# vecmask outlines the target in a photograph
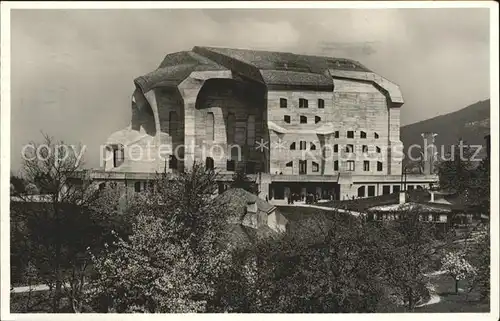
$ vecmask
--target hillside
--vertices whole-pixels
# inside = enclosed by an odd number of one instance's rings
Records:
[[[405,147],[405,151],[413,144],[422,145],[423,141],[420,133],[427,132],[433,132],[438,134],[435,144],[440,152],[443,145],[446,151],[450,151],[450,146],[457,143],[460,137],[463,139],[465,144],[472,145],[485,145],[484,136],[490,133],[490,100],[489,100],[480,101],[455,112],[443,115],[401,127],[401,139]],[[415,152],[411,153],[416,156]]]

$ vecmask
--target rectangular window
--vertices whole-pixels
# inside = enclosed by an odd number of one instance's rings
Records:
[[[306,150],[307,146],[306,147],[306,142],[304,141],[300,141],[300,150]]]
[[[362,131],[360,133],[360,138],[366,139],[365,138],[367,137],[366,132]]]
[[[206,140],[209,141],[213,141],[215,132],[214,131],[214,115],[212,112],[208,112],[210,113],[207,113],[206,130]]]
[[[293,167],[293,161],[289,161],[291,162],[286,163],[286,167]]]
[[[172,169],[177,169],[177,159],[174,155],[170,155],[169,158],[169,168]]]
[[[435,222],[439,222],[440,221],[440,217],[439,214],[433,214],[432,216],[432,220]]]
[[[318,99],[318,108],[324,108],[325,105],[325,101],[322,99]]]
[[[381,153],[381,151],[380,147],[376,147],[376,151],[377,153]]]
[[[353,153],[354,149],[354,146],[351,144],[347,144],[345,150],[347,153]]]
[[[334,162],[334,171],[338,171],[339,169],[339,162],[340,161],[336,160]]]
[[[305,116],[300,116],[300,123],[302,124],[306,124],[307,122],[307,117]]]
[[[383,166],[382,162],[379,162],[378,160],[377,165],[377,171],[382,171],[383,170]]]
[[[135,192],[140,192],[141,190],[141,182],[135,182],[134,184],[134,188]]]
[[[247,145],[252,146],[254,145],[255,141],[256,132],[255,127],[255,117],[254,115],[250,115],[248,116],[247,129]]]
[[[378,133],[374,133],[374,138],[376,139],[380,138],[379,137]]]
[[[319,164],[315,162],[312,162],[312,172],[319,172]]]
[[[393,193],[399,193],[400,191],[400,185],[393,185]]]
[[[285,115],[284,118],[284,122],[286,123],[290,123],[291,121],[291,117],[289,115]]]
[[[321,121],[321,117],[317,116],[315,116],[315,122],[316,124],[320,122]]]
[[[300,98],[299,101],[299,108],[308,108],[308,100],[303,98]]]
[[[283,98],[280,98],[280,108],[287,108],[287,99]]]
[[[290,146],[290,150],[295,150],[296,148],[296,144],[294,141]]]
[[[123,146],[119,145],[113,148],[113,166],[116,167],[120,166],[123,163],[124,159],[124,150]]]
[[[364,171],[369,171],[370,169],[370,162],[368,161],[364,161],[363,166],[364,167]]]
[[[349,160],[348,162],[347,160],[347,171],[354,171],[355,169],[355,162],[353,160]]]
[[[358,188],[358,197],[365,197],[365,188],[366,187],[362,186]]]
[[[392,187],[388,186],[383,186],[383,193],[384,195],[389,194],[390,194],[390,188]]]
[[[299,174],[307,174],[307,161],[305,160],[299,160]]]
[[[230,171],[234,171],[235,169],[235,161],[233,160],[227,160],[226,167],[227,170]]]
[[[362,152],[364,153],[368,153],[368,146],[367,145],[363,145],[362,148]]]
[[[339,138],[339,131],[335,131],[334,136],[334,138]]]
[[[354,131],[348,131],[347,134],[347,138],[354,138]]]
[[[375,196],[375,186],[368,186],[368,197],[371,197]]]
[[[338,144],[335,144],[334,147],[334,153],[338,153]]]

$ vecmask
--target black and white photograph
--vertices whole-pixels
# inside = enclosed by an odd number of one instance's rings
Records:
[[[498,3],[490,1],[355,2],[313,1],[237,2],[2,2],[1,8],[1,319],[10,320],[70,319],[79,314],[105,319],[137,314],[233,314],[275,318],[274,314],[328,314],[359,314],[359,318],[438,318],[499,320],[498,228]]]

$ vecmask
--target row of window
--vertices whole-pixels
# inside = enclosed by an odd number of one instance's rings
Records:
[[[367,195],[366,192],[366,187],[362,186],[358,188],[358,197],[362,197],[369,196],[367,197],[375,196],[375,186],[371,185],[372,186],[367,186]],[[389,185],[385,185],[383,186],[382,187],[382,194],[384,195],[391,194],[391,186]],[[399,193],[401,189],[401,185],[392,185],[392,193]],[[408,185],[407,187],[409,191],[411,190],[418,189],[422,189],[424,188],[420,185]]]
[[[307,124],[308,122],[308,120],[306,116],[300,116],[300,124]],[[287,115],[284,115],[284,122],[290,124],[291,122],[291,116]],[[321,117],[317,116],[315,116],[315,122],[316,124],[320,122],[321,121]]]
[[[299,98],[299,108],[307,108],[309,107],[308,100],[303,98]],[[280,98],[280,108],[287,108],[288,106],[288,100],[285,98]],[[325,103],[324,99],[318,99],[317,102],[317,106],[322,109],[325,107]]]
[[[350,153],[354,153],[354,145],[352,144],[348,144],[346,145],[345,146],[345,152]],[[299,144],[299,149],[302,150],[307,150],[307,145],[306,141],[300,141]],[[362,153],[368,153],[368,145],[362,145]],[[334,146],[333,144],[333,151],[334,153],[338,153],[339,149],[339,145],[335,144]],[[293,142],[290,145],[290,150],[296,150],[296,144],[297,143]],[[316,150],[316,146],[315,144],[311,142],[310,145],[310,150]],[[377,153],[381,153],[381,148],[377,146],[376,147],[376,151]]]
[[[299,160],[299,174],[307,174],[307,161],[305,160]],[[346,170],[349,171],[355,171],[355,161],[351,160],[349,160],[345,163],[347,164]],[[364,161],[363,164],[363,170],[366,171],[370,171],[370,162],[368,161]],[[315,162],[312,162],[312,172],[319,172],[319,164]],[[383,163],[379,161],[377,161],[377,171],[383,171]],[[334,162],[334,170],[337,171],[339,170],[339,166],[340,162],[337,160],[335,161]],[[291,161],[287,163],[284,165],[287,167],[293,167],[293,161]]]

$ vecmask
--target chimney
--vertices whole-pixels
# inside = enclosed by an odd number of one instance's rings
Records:
[[[424,161],[423,171],[425,175],[433,175],[434,173],[435,160],[435,156],[437,152],[437,149],[435,145],[435,138],[437,134],[429,132],[427,132],[420,134],[423,138],[424,142],[423,149],[423,163]]]

